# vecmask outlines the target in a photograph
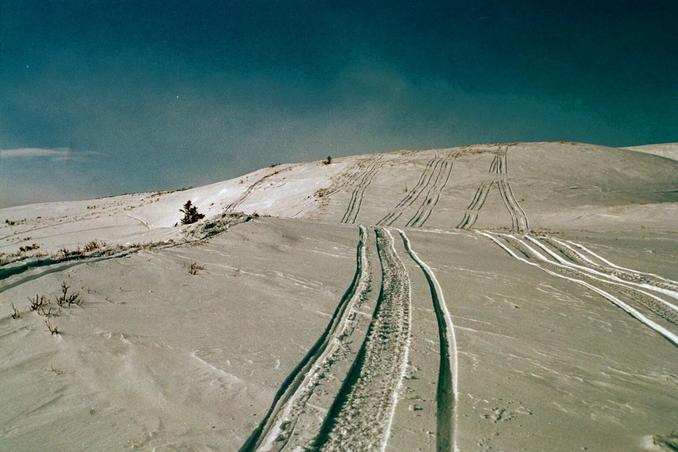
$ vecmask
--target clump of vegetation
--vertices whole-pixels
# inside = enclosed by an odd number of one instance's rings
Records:
[[[11,305],[13,311],[11,315],[11,318],[15,320],[21,318],[21,313],[16,307],[13,302]]]
[[[42,308],[45,307],[50,304],[50,301],[44,296],[36,294],[34,298],[29,298],[30,303],[29,307],[31,311],[38,311]]]
[[[201,265],[196,262],[194,262],[190,264],[189,270],[189,274],[194,275],[195,275],[200,271],[205,269],[205,267]]]
[[[77,305],[78,306],[82,304],[82,300],[78,292],[72,293],[69,294],[69,286],[64,282],[62,282],[61,287],[62,293],[55,298],[56,302],[59,307],[63,307],[65,305],[69,307],[73,305]]]
[[[11,226],[15,225],[16,223],[17,222],[12,220],[6,219],[5,222],[6,225]]]
[[[62,248],[58,251],[57,255],[61,256],[63,258],[71,258],[75,257],[80,256],[82,255],[82,251],[78,248],[74,250],[70,250],[67,248]]]
[[[101,241],[101,242],[94,240],[93,240],[89,242],[82,248],[86,252],[90,252],[96,250],[105,246],[105,242]]]
[[[332,163],[332,159],[331,155],[328,155],[326,159],[322,161],[323,164],[328,165]]]
[[[205,214],[199,213],[196,206],[195,207],[189,199],[180,210],[185,216],[181,219],[181,224],[192,224],[205,217]]]
[[[37,249],[41,248],[40,247],[40,245],[36,243],[34,243],[30,245],[21,246],[19,249],[20,252],[25,252]]]
[[[314,197],[317,198],[321,198],[329,194],[329,189],[327,188],[320,188],[314,193]]]
[[[53,335],[57,335],[61,334],[58,328],[59,327],[55,325],[49,320],[51,319],[45,319],[45,325],[46,325],[49,332]]]

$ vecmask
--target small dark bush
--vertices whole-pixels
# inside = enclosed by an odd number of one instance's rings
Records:
[[[63,281],[61,287],[62,293],[55,298],[56,302],[59,307],[63,307],[65,305],[69,307],[75,304],[79,306],[82,302],[79,293],[75,293],[69,294],[69,286]]]
[[[194,262],[190,264],[189,270],[189,274],[194,275],[196,275],[200,270],[204,270],[205,267],[201,265],[196,262]]]
[[[52,335],[56,335],[60,334],[60,332],[57,326],[51,323],[52,322],[48,319],[45,320],[45,326],[46,324],[48,330]]]
[[[41,308],[45,307],[50,303],[48,299],[44,296],[43,296],[36,294],[37,295],[33,298],[29,298],[30,303],[29,307],[31,311],[36,311],[40,309]]]
[[[11,318],[16,320],[17,319],[21,318],[21,313],[15,306],[13,302],[11,305],[13,311],[11,315]]]
[[[205,217],[205,214],[199,213],[196,206],[195,207],[189,199],[180,210],[185,216],[181,219],[181,224],[192,224]]]
[[[86,252],[90,252],[103,247],[104,245],[105,247],[105,242],[101,242],[94,240],[89,242],[82,249]]]
[[[20,252],[25,252],[33,250],[40,248],[40,245],[36,243],[32,243],[34,244],[23,246],[22,245],[19,249]]]

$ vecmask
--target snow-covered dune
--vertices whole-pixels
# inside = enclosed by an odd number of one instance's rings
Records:
[[[678,162],[646,151],[667,146],[616,149],[576,142],[486,144],[434,150],[402,151],[278,165],[215,184],[172,192],[140,193],[83,201],[36,204],[0,209],[0,450],[437,450],[670,450],[674,447],[678,353]],[[183,226],[180,209],[189,199],[206,218]]]

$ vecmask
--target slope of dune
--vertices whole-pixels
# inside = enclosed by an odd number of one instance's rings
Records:
[[[638,152],[642,152],[651,154],[675,160],[678,160],[678,143],[664,143],[658,144],[636,146],[624,148]]]
[[[0,402],[0,450],[265,450],[673,450],[678,395],[678,162],[649,153],[577,143],[552,142],[492,144],[423,151],[402,151],[275,166],[212,185],[167,193],[142,193],[85,201],[36,204],[0,210]],[[194,225],[181,225],[179,208],[190,199],[207,217]],[[63,284],[82,301],[58,306]]]

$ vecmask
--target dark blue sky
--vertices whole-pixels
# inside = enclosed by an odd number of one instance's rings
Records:
[[[41,200],[85,197],[120,192],[170,188],[222,180],[271,163],[394,149],[444,147],[462,144],[501,141],[572,140],[619,146],[678,140],[678,1],[470,1],[431,2],[243,1],[0,1],[0,206]]]

